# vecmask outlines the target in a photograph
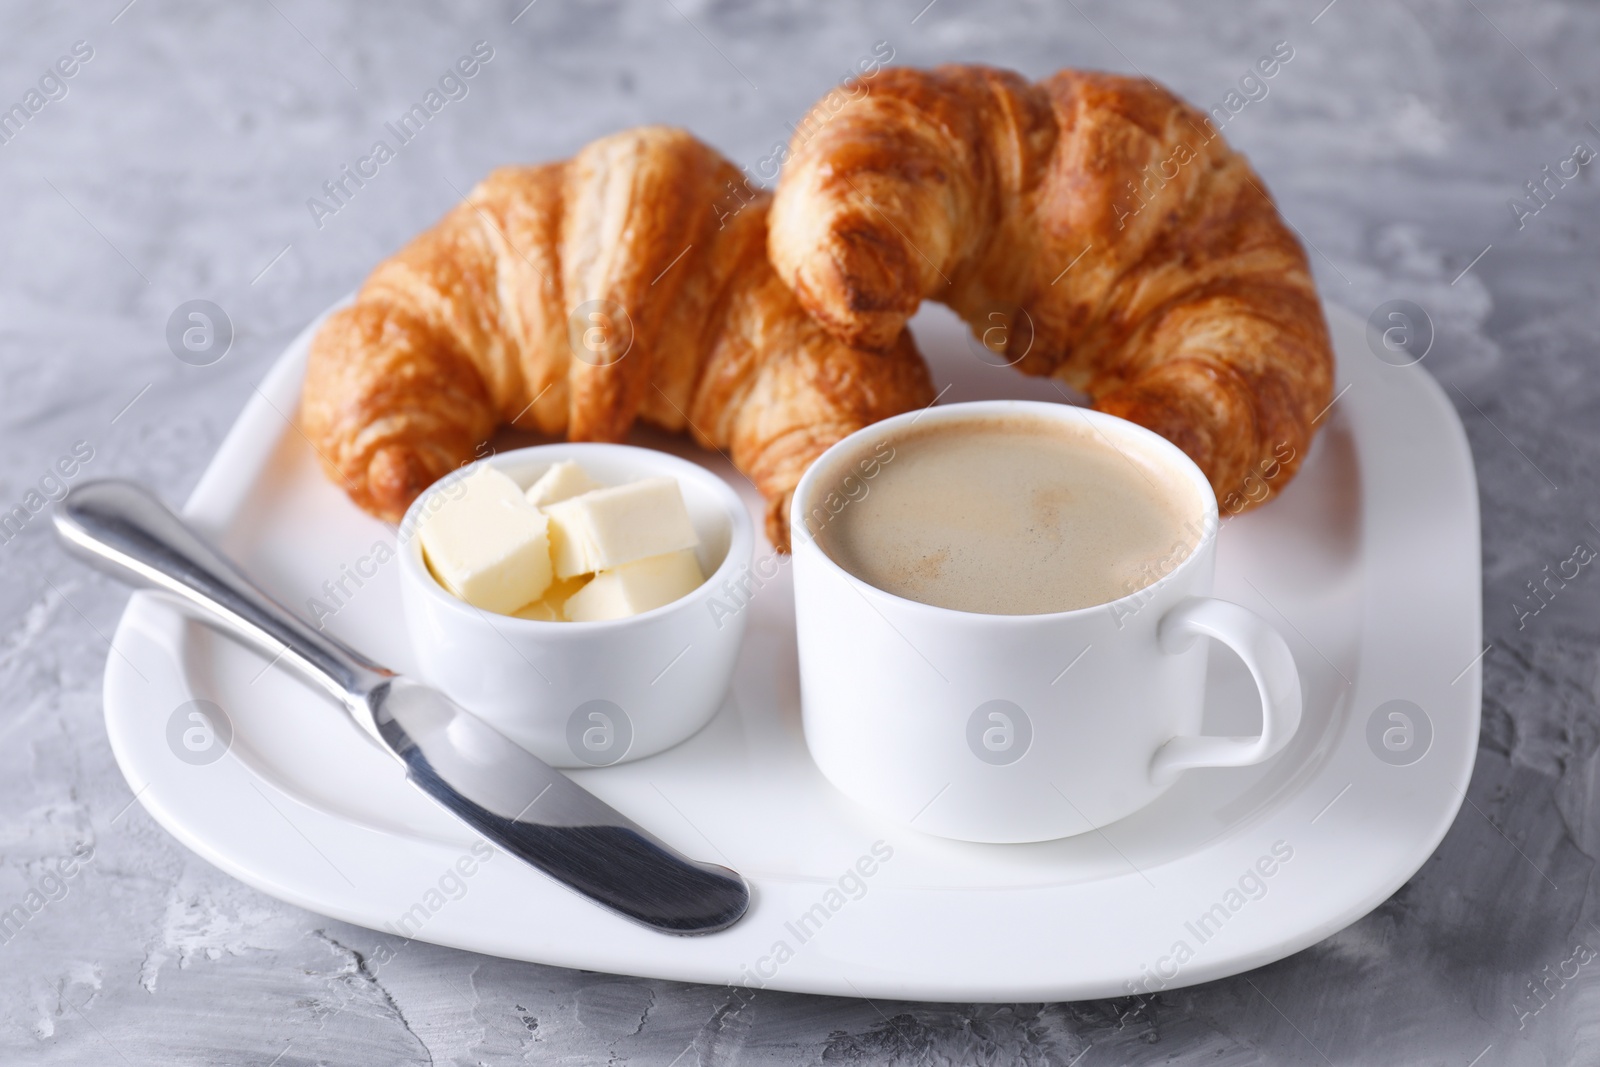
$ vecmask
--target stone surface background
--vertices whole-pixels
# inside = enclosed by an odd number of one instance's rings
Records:
[[[1600,1017],[1600,963],[1535,1000],[1529,985],[1600,938],[1592,877],[1600,846],[1600,664],[1595,576],[1588,568],[1535,615],[1518,612],[1527,584],[1586,544],[1600,547],[1597,197],[1592,164],[1520,222],[1507,202],[1583,144],[1600,149],[1600,7],[1549,0],[1283,0],[1230,4],[904,0],[865,5],[654,0],[627,5],[535,0],[350,5],[264,0],[222,5],[146,0],[40,5],[11,1],[0,7],[0,106],[22,100],[56,58],[86,40],[94,55],[0,153],[0,511],[13,507],[81,440],[94,449],[84,474],[138,477],[175,501],[187,494],[255,383],[297,330],[497,163],[561,157],[593,137],[636,122],[680,122],[752,167],[816,99],[883,40],[901,63],[983,60],[1040,76],[1066,64],[1145,72],[1208,106],[1220,103],[1256,59],[1286,39],[1295,57],[1227,126],[1307,239],[1327,299],[1365,317],[1385,299],[1411,299],[1427,310],[1439,334],[1427,362],[1461,412],[1479,468],[1483,505],[1486,686],[1481,753],[1465,807],[1438,852],[1399,893],[1350,929],[1255,974],[1133,1002],[960,1006],[874,1003],[762,992],[743,1008],[726,990],[552,969],[417,945],[374,977],[350,928],[277,902],[228,879],[186,851],[133,805],[100,724],[100,674],[125,592],[62,559],[40,517],[0,548],[0,901],[9,906],[78,842],[93,842],[94,857],[0,954],[0,1061],[18,1064],[515,1063],[1413,1063],[1463,1066],[1592,1062]],[[305,202],[479,39],[495,49],[485,71],[348,204],[317,226]],[[163,338],[173,308],[196,297],[220,303],[237,329],[229,356],[206,368],[177,361]]]

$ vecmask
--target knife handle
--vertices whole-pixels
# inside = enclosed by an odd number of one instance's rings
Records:
[[[367,693],[393,675],[326,633],[321,632],[272,598],[145,488],[126,480],[110,479],[87,482],[73,488],[54,513],[55,529],[69,554],[126,583],[164,593],[225,627],[264,654],[285,663],[364,718]]]

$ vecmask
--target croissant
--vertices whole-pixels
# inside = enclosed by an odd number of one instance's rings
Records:
[[[375,269],[351,304],[331,314],[312,342],[302,396],[299,422],[329,476],[369,513],[394,522],[430,483],[467,461],[502,424],[575,440],[620,441],[637,419],[669,431],[689,430],[701,445],[724,451],[768,500],[767,530],[776,547],[787,548],[787,502],[805,467],[830,445],[861,426],[933,401],[930,377],[908,336],[880,339],[887,356],[854,349],[821,330],[772,271],[765,252],[770,194],[748,186],[738,168],[682,130],[647,126],[591,142],[570,161],[496,170],[436,225]]]
[[[957,311],[989,347],[1026,373],[1051,377],[1089,397],[1097,408],[1152,428],[1178,445],[1205,471],[1226,510],[1237,512],[1270,498],[1290,480],[1309,447],[1316,421],[1331,403],[1333,363],[1329,336],[1304,252],[1245,159],[1228,147],[1202,113],[1149,80],[1066,69],[1035,85],[1012,73],[979,66],[945,66],[932,70],[889,68],[848,101],[831,97],[796,128],[771,215],[768,251],[779,274],[818,321],[844,342],[878,350],[892,344],[923,298],[937,299]]]

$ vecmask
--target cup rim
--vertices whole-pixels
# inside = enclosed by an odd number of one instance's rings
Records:
[[[646,624],[665,615],[704,603],[753,551],[753,523],[743,501],[725,479],[697,463],[665,451],[633,445],[596,442],[556,442],[491,453],[458,468],[429,485],[407,508],[397,529],[403,579],[422,587],[424,594],[453,613],[477,622],[487,615],[497,628],[503,623],[515,628],[524,627],[527,634],[596,634]],[[615,619],[581,621],[526,619],[478,608],[454,595],[436,580],[423,561],[416,512],[447,478],[463,477],[483,464],[498,467],[519,461],[549,457],[551,462],[578,458],[585,454],[607,453],[620,456],[641,455],[675,469],[673,474],[705,487],[717,499],[730,523],[728,547],[720,564],[697,588],[673,601],[638,614]]]
[[[1220,512],[1215,492],[1197,464],[1178,446],[1148,428],[1115,415],[1072,404],[1043,401],[1004,399],[960,402],[903,413],[860,428],[828,448],[804,472],[791,499],[789,519],[794,553],[805,551],[859,591],[910,610],[923,610],[940,617],[980,620],[992,626],[1028,625],[1086,617],[1152,595],[1180,580],[1197,565],[1206,548],[1215,543],[1220,527]],[[1182,561],[1158,580],[1113,600],[1063,611],[1025,614],[982,613],[916,601],[877,587],[845,569],[818,546],[803,518],[807,502],[825,471],[845,453],[857,451],[862,441],[906,427],[927,416],[944,422],[985,415],[1029,413],[1058,421],[1074,414],[1098,429],[1108,427],[1162,453],[1197,486],[1202,503],[1201,534]]]

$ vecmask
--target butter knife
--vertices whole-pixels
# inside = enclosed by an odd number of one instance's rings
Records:
[[[127,480],[100,480],[75,487],[55,511],[55,527],[69,553],[128,584],[154,590],[293,669],[337,700],[357,723],[406,768],[408,782],[500,848],[594,902],[655,931],[685,935],[717,932],[736,922],[748,909],[749,889],[739,874],[722,866],[690,860],[436,690],[377,665],[276,602],[145,489]]]

